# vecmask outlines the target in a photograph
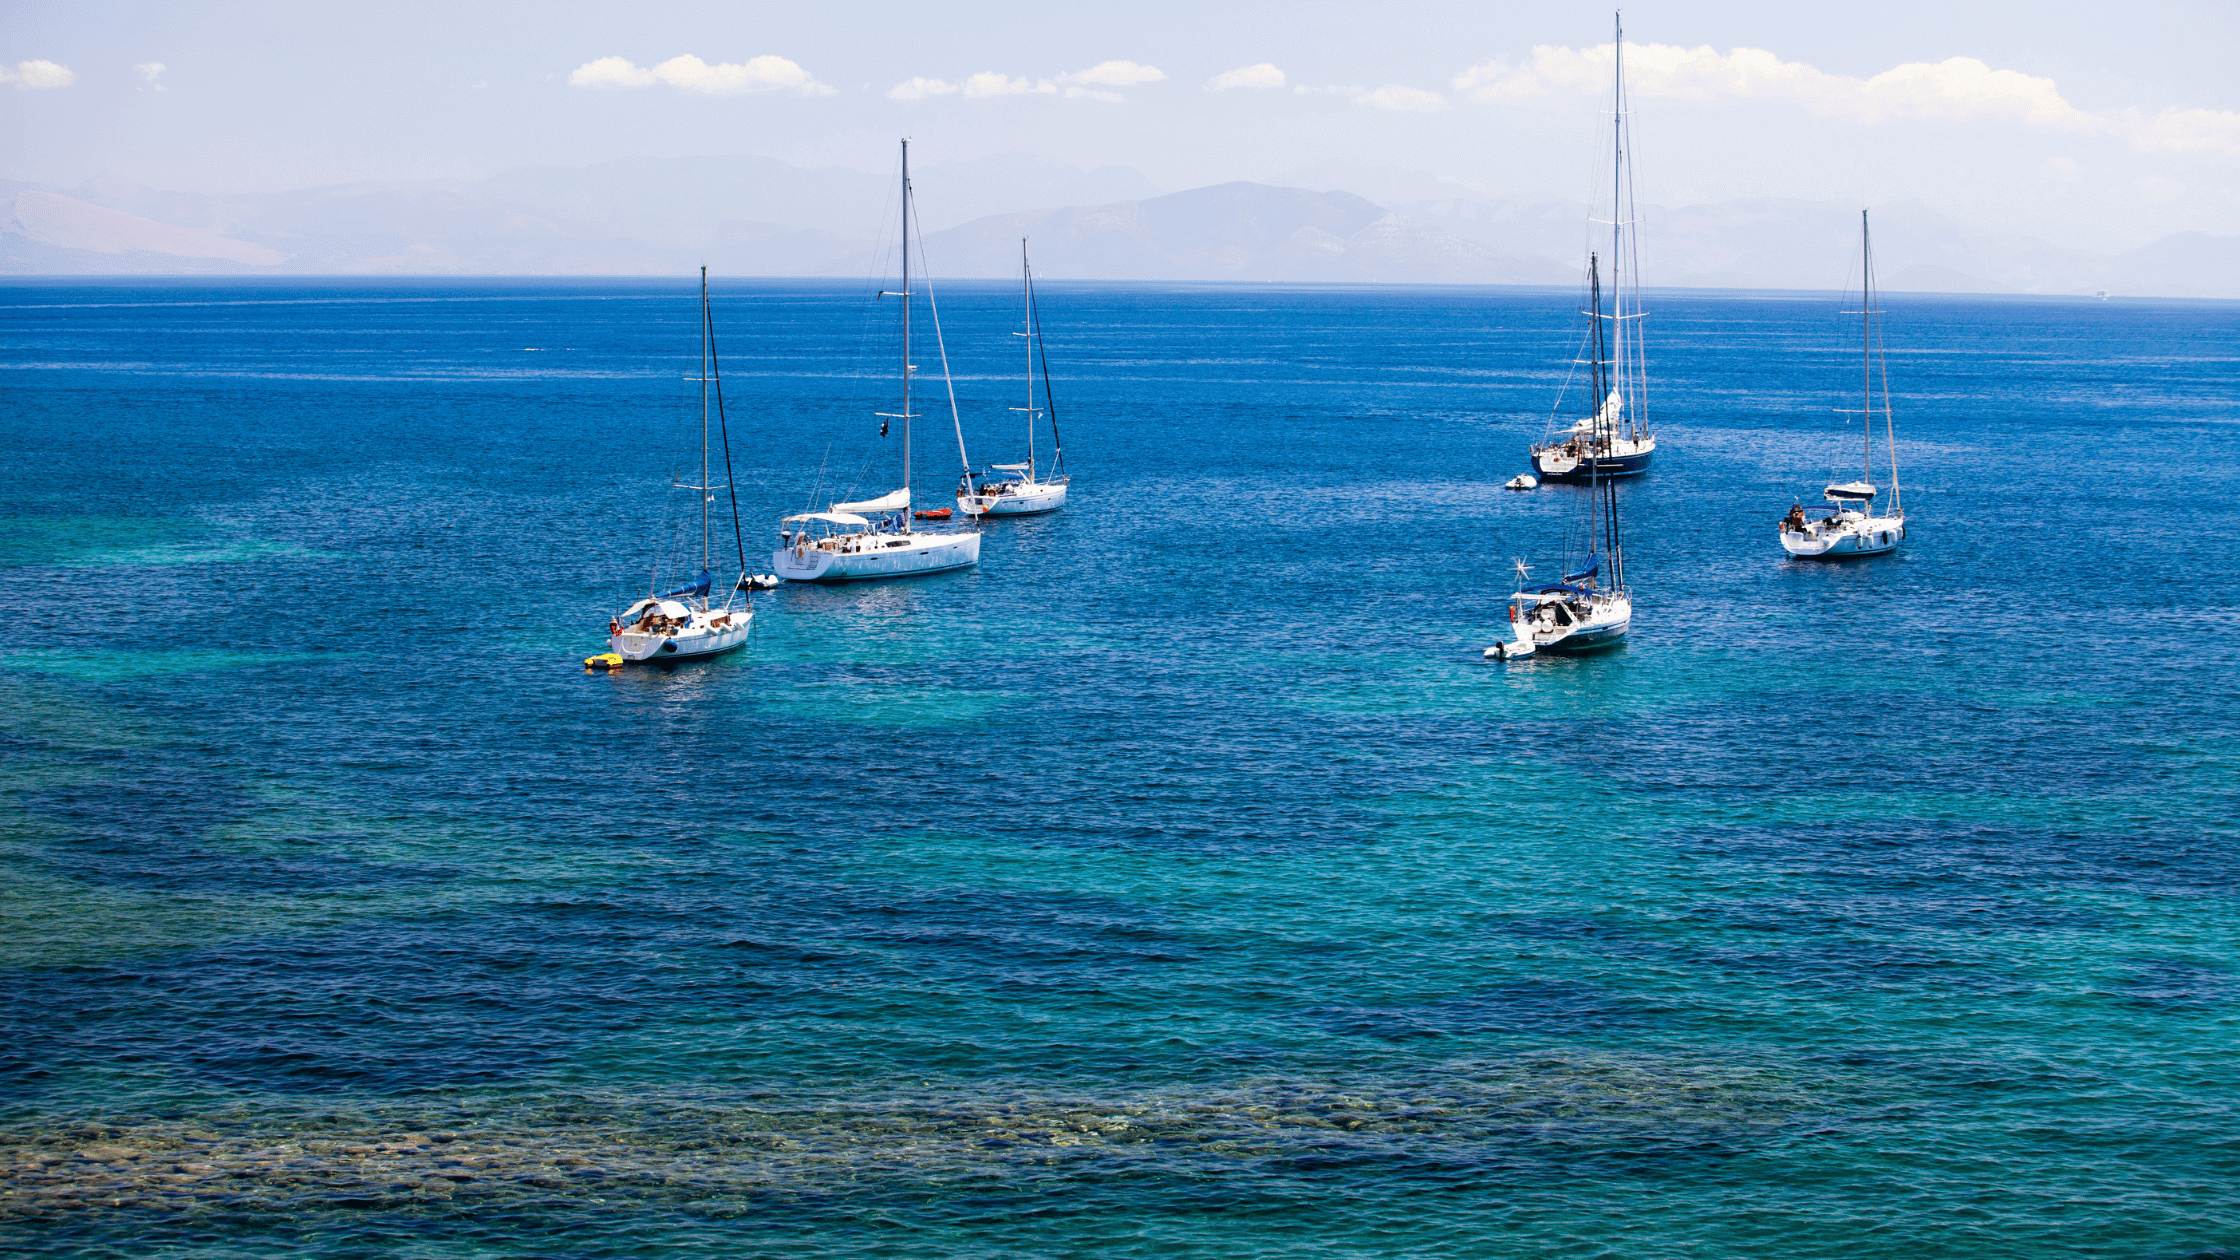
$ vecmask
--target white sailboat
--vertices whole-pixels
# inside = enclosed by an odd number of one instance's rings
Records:
[[[1826,502],[1808,507],[1797,502],[1780,524],[1780,540],[1787,554],[1797,559],[1838,560],[1895,552],[1907,535],[1895,455],[1893,420],[1877,315],[1867,211],[1862,210],[1863,332],[1863,473],[1859,481],[1828,485],[1822,493]],[[1891,508],[1878,513],[1874,502],[1879,492],[1872,479],[1872,435],[1878,367],[1891,487]]]
[[[1580,481],[1588,486],[1584,514],[1586,554],[1576,567],[1566,566],[1560,581],[1528,587],[1529,565],[1516,561],[1517,587],[1509,602],[1511,638],[1484,649],[1486,658],[1506,661],[1548,653],[1585,653],[1618,646],[1629,633],[1633,608],[1620,527],[1617,479],[1645,471],[1654,443],[1640,405],[1646,397],[1645,363],[1640,344],[1639,269],[1635,235],[1627,230],[1636,220],[1630,171],[1630,129],[1624,81],[1622,25],[1616,25],[1613,49],[1613,197],[1611,205],[1611,313],[1603,312],[1600,258],[1590,252],[1587,269],[1589,296],[1586,364],[1590,367],[1589,415],[1571,425],[1571,439],[1534,449],[1535,469],[1540,481]],[[1623,420],[1629,399],[1636,403],[1634,420]]]
[[[706,267],[702,267],[700,293],[702,344],[700,371],[696,379],[700,385],[700,462],[698,483],[677,487],[696,490],[701,524],[699,571],[691,582],[666,592],[649,593],[609,620],[608,637],[609,652],[627,662],[682,660],[716,655],[746,644],[753,617],[751,602],[735,607],[745,576],[743,537],[740,531],[735,490],[731,486],[727,427],[722,414],[719,365],[714,346]],[[712,585],[711,510],[714,489],[730,490],[735,536],[739,552],[741,581],[730,582],[726,599],[719,608],[710,602]],[[709,411],[711,385],[714,392],[727,472],[726,484],[711,483]]]
[[[1600,403],[1588,415],[1575,419],[1562,433],[1551,431],[1529,449],[1538,482],[1579,484],[1640,475],[1649,470],[1657,444],[1648,416],[1644,360],[1639,353],[1637,325],[1641,319],[1637,258],[1627,229],[1637,222],[1633,200],[1629,125],[1623,74],[1623,24],[1614,20],[1612,246],[1608,262],[1612,311],[1610,336],[1615,370],[1607,379],[1607,393],[1597,393]]]
[[[901,298],[902,324],[901,411],[882,414],[881,436],[893,419],[902,420],[903,487],[875,499],[832,503],[827,510],[791,515],[781,521],[780,546],[772,555],[775,575],[786,580],[830,583],[923,575],[972,566],[979,558],[980,536],[976,531],[919,530],[913,527],[912,495],[912,386],[916,370],[911,353],[913,292],[910,283],[910,239],[917,227],[908,164],[908,140],[902,141],[902,288],[879,294]],[[962,434],[945,352],[941,346],[943,374],[959,445],[960,461],[964,460]],[[940,347],[940,329],[929,280],[927,295],[937,343]]]
[[[1023,463],[989,465],[988,473],[977,479],[968,476],[957,493],[958,510],[969,516],[1011,516],[1037,514],[1055,510],[1065,503],[1070,478],[1062,473],[1062,445],[1034,295],[1026,238],[1022,238],[1023,331],[1012,335],[1024,338],[1026,351],[1026,406],[1012,410],[1025,412],[1028,459]],[[1035,406],[1035,378],[1038,353],[1041,357],[1043,390],[1053,434],[1054,456],[1048,478],[1039,475],[1036,446],[1037,417],[1045,410]]]
[[[1506,661],[1530,657],[1540,653],[1584,653],[1617,646],[1629,632],[1633,605],[1625,577],[1616,480],[1595,476],[1596,461],[1591,460],[1586,513],[1587,554],[1577,568],[1561,573],[1561,581],[1527,587],[1530,568],[1521,559],[1514,563],[1519,585],[1509,601],[1511,638],[1484,649],[1486,658]],[[1590,256],[1590,363],[1596,380],[1596,397],[1614,364],[1608,359],[1601,309],[1598,260]]]

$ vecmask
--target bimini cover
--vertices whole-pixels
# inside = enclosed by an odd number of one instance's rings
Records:
[[[1579,571],[1565,573],[1562,578],[1566,582],[1573,582],[1597,575],[1599,567],[1599,556],[1590,556],[1588,564]]]
[[[712,584],[712,575],[708,570],[702,570],[693,583],[662,594],[658,598],[668,599],[680,596],[705,597],[709,592]]]
[[[988,466],[993,470],[1024,473],[1030,469],[1032,465],[1025,463],[1015,464],[993,464]]]
[[[836,514],[843,513],[886,512],[905,510],[911,506],[910,490],[902,489],[876,499],[871,500],[831,504],[831,512]]]
[[[782,523],[789,524],[808,522],[822,522],[830,524],[852,526],[867,526],[871,523],[864,517],[847,512],[834,511],[794,515],[783,518]]]
[[[1849,500],[1872,500],[1878,491],[1873,485],[1862,482],[1829,485],[1824,492],[1825,498],[1832,501]]]

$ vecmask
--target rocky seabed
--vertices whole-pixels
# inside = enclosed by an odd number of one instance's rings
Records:
[[[1571,1068],[1509,1079],[1393,1090],[1261,1083],[1202,1093],[1163,1092],[1102,1100],[899,1094],[870,1100],[675,1097],[653,1101],[596,1096],[312,1110],[301,1103],[205,1110],[195,1118],[23,1126],[0,1135],[0,1221],[51,1219],[98,1209],[252,1212],[434,1205],[535,1198],[597,1203],[645,1199],[715,1199],[838,1192],[873,1179],[942,1180],[1018,1175],[1027,1165],[1062,1174],[1094,1166],[1173,1168],[1309,1157],[1470,1160],[1485,1143],[1577,1152],[1621,1142],[1637,1147],[1719,1147],[1795,1119],[1801,1099],[1761,1079]]]

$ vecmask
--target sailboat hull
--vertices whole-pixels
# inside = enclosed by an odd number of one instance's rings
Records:
[[[718,628],[695,625],[689,632],[676,635],[645,634],[627,630],[610,636],[608,640],[609,650],[632,662],[676,661],[708,658],[744,646],[748,640],[753,613],[736,614],[727,626]]]
[[[1062,507],[1066,501],[1067,487],[1062,484],[1032,483],[1018,491],[997,495],[959,495],[957,499],[959,510],[969,516],[1019,516],[1046,513]]]
[[[1782,530],[1781,541],[1784,549],[1793,558],[1808,560],[1845,560],[1895,552],[1904,541],[1905,529],[1902,519],[1877,518],[1861,522],[1857,527],[1834,531],[1810,531]]]
[[[1541,481],[1574,484],[1585,484],[1596,478],[1607,479],[1641,475],[1649,470],[1654,450],[1653,440],[1639,450],[1602,456],[1596,461],[1550,448],[1535,449],[1533,456],[1534,471]]]
[[[857,539],[826,539],[816,544],[780,549],[773,553],[773,569],[778,576],[789,581],[831,583],[912,577],[970,567],[978,562],[980,537],[978,533],[912,534],[902,536],[873,534]]]

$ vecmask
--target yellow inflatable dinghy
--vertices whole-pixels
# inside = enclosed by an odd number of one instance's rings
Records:
[[[624,665],[625,661],[621,655],[611,652],[585,658],[584,663],[587,670],[610,670],[617,669]]]

